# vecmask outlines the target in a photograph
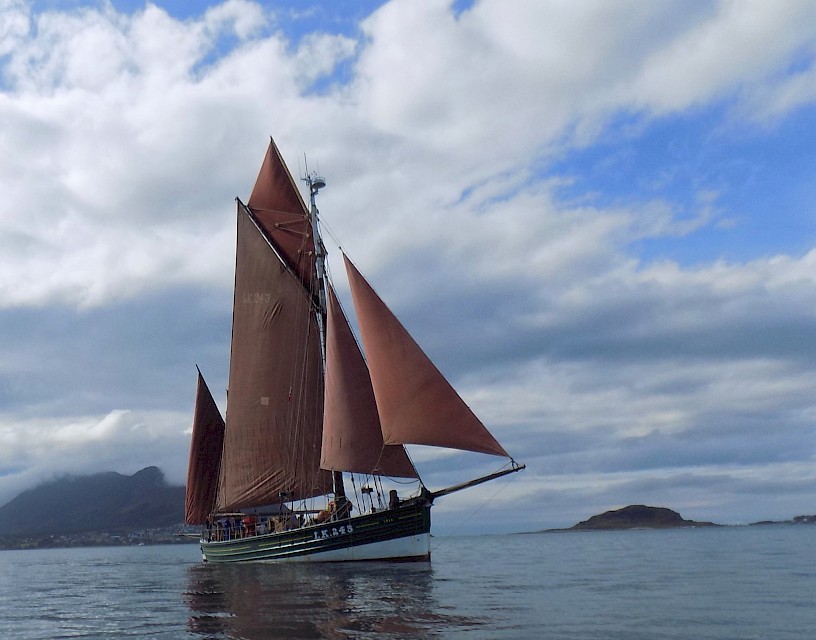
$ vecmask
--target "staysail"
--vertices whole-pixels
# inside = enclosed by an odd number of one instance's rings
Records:
[[[344,259],[374,392],[385,445],[407,444],[430,445],[510,457],[504,449],[469,408],[345,255]]]
[[[310,291],[305,288],[302,280],[292,275],[297,265],[285,264],[279,258],[280,246],[273,250],[269,237],[262,233],[253,212],[239,202],[234,307],[226,427],[217,508],[223,511],[300,499],[323,494],[331,490],[331,474],[320,469],[323,381],[319,331]]]
[[[330,470],[410,478],[418,478],[417,474],[402,445],[385,445],[367,367],[333,288],[329,285],[328,292],[325,396],[321,467]]]
[[[215,502],[218,485],[218,476],[224,433],[224,421],[199,370],[198,376],[186,489],[185,510],[185,524],[204,524]]]

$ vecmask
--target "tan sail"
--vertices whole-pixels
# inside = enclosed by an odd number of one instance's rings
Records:
[[[411,478],[418,478],[417,474],[402,445],[385,445],[367,367],[333,289],[330,285],[328,291],[325,396],[321,467],[329,470]]]
[[[225,438],[217,509],[224,511],[305,498],[326,493],[331,489],[331,475],[319,469],[321,436],[323,385],[319,333],[310,295],[273,252],[248,213],[239,203],[233,328]]]
[[[311,219],[294,181],[285,164],[274,141],[271,140],[254,187],[247,203],[265,233],[286,263],[299,277],[307,289],[311,289],[315,271],[315,255],[314,236],[311,224]]]
[[[458,449],[509,457],[507,453],[465,403],[344,254],[344,259],[380,419],[385,444],[420,444]]]
[[[186,488],[185,511],[185,524],[204,524],[214,505],[218,486],[218,477],[224,433],[224,421],[200,372],[198,372],[196,395]]]

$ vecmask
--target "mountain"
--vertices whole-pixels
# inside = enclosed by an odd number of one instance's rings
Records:
[[[717,526],[710,522],[698,522],[684,519],[676,512],[666,508],[637,505],[630,505],[621,509],[608,511],[602,514],[596,515],[573,526],[570,530],[614,530],[640,528],[665,528],[688,527]]]
[[[84,476],[65,476],[24,492],[0,508],[0,535],[15,536],[70,534],[93,532],[122,532],[170,526],[184,522],[185,488],[168,485],[161,471],[155,467],[148,467],[131,476],[110,472]]]

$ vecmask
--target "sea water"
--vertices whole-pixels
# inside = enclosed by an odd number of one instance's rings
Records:
[[[671,639],[797,640],[812,637],[816,626],[816,526],[804,525],[433,538],[431,563],[412,564],[373,563],[333,565],[204,565],[195,545],[0,551],[0,637],[18,640],[77,638],[344,639],[348,638],[561,639],[648,640]]]

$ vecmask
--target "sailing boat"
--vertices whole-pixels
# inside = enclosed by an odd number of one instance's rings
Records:
[[[430,509],[436,498],[524,469],[505,451],[436,368],[348,258],[343,256],[365,354],[364,358],[326,272],[316,195],[326,182],[314,173],[306,176],[311,201],[308,209],[272,139],[247,205],[237,199],[237,240],[233,321],[226,423],[199,371],[187,482],[186,523],[204,526],[200,542],[203,560],[210,562],[405,560],[430,559]],[[508,465],[494,473],[434,492],[426,488],[406,451],[405,444],[431,445],[506,457]],[[407,496],[386,485],[410,482],[415,489]],[[350,498],[346,492],[346,474],[355,490]]]

